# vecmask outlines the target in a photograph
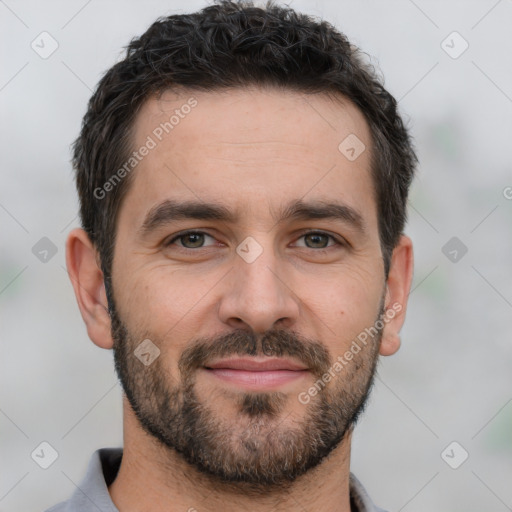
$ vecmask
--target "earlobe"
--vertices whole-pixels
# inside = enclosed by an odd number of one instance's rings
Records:
[[[383,335],[381,342],[379,353],[380,355],[385,356],[393,355],[395,353],[399,350],[401,343],[400,335],[396,332],[388,332]]]
[[[68,236],[66,247],[66,260],[68,273],[71,281],[82,317],[85,323],[89,337],[95,344],[102,348],[109,349],[114,345],[111,335],[111,326],[105,290],[103,273],[98,265],[97,252],[84,229],[76,228]]]
[[[403,234],[393,252],[390,264],[390,268],[386,285],[385,310],[383,316],[384,326],[379,353],[384,356],[391,355],[395,353],[399,350],[401,342],[399,332],[404,323],[408,298],[412,281],[413,271],[413,251],[412,240]]]

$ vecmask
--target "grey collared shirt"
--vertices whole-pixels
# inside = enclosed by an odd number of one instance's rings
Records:
[[[68,501],[60,503],[49,509],[45,512],[119,512],[112,501],[107,488],[115,479],[120,466],[122,455],[122,448],[105,448],[95,451],[90,461],[85,477]],[[354,475],[350,473],[349,485],[350,489],[351,507],[352,512],[385,512],[374,505],[365,489]]]

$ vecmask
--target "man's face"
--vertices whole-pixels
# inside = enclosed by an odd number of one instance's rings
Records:
[[[243,481],[259,485],[285,484],[319,463],[338,444],[354,422],[368,394],[376,364],[380,335],[375,337],[337,371],[332,368],[360,333],[373,326],[382,313],[385,279],[378,229],[376,205],[371,177],[369,148],[356,157],[340,143],[355,136],[370,148],[370,133],[362,115],[352,104],[335,102],[326,96],[244,89],[228,92],[170,94],[148,101],[137,115],[133,149],[156,144],[138,164],[119,213],[112,274],[115,309],[112,320],[116,365],[130,403],[143,428],[171,450],[176,450],[198,468],[225,481]],[[178,215],[175,206],[197,202],[196,216]],[[161,127],[178,109],[181,115],[167,134]],[[319,210],[329,204],[338,205],[337,216],[319,215]],[[204,215],[209,205],[230,216]],[[192,95],[198,103],[192,108],[181,108]]]

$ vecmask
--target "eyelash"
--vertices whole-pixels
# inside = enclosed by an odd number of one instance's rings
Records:
[[[321,235],[326,236],[335,242],[335,245],[327,246],[329,247],[315,249],[313,248],[304,247],[302,248],[310,249],[316,252],[326,252],[336,246],[344,247],[348,245],[347,243],[328,233],[321,231],[313,230],[304,232],[299,236],[297,240],[305,236],[310,235]],[[194,234],[199,234],[208,236],[214,238],[213,236],[203,231],[195,230],[188,230],[178,234],[168,241],[164,242],[164,246],[167,247],[171,246],[174,242],[189,235]],[[204,249],[206,247],[190,248],[177,246],[180,250],[188,252],[188,251],[192,251],[196,252],[200,249]]]

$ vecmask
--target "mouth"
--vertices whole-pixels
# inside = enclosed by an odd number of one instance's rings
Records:
[[[254,390],[267,390],[276,389],[305,377],[309,372],[308,368],[297,362],[289,359],[261,357],[262,358],[253,357],[249,358],[233,358],[216,361],[207,365],[203,368],[208,374],[217,380],[239,387]]]

